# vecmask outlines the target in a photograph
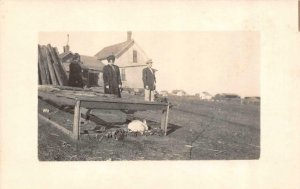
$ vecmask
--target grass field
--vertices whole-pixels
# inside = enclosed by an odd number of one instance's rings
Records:
[[[106,161],[129,160],[188,160],[249,159],[258,159],[260,155],[260,106],[258,105],[216,102],[201,101],[197,99],[173,96],[168,98],[174,106],[170,109],[168,135],[164,137],[155,135],[151,136],[127,136],[122,140],[118,141],[107,137],[83,135],[82,140],[78,142],[74,142],[55,128],[42,120],[39,120],[38,131],[38,156],[40,161],[82,161],[86,160],[95,161],[102,160]],[[69,129],[72,129],[72,122],[73,118],[71,113],[63,111],[52,105],[46,102],[39,100],[39,113],[44,115],[54,121],[59,123]],[[94,112],[95,116],[98,116],[110,123],[107,129],[126,128],[125,120],[126,116],[122,113],[118,111],[99,111]],[[153,128],[159,127],[160,115],[162,113],[155,111],[135,112],[134,117],[148,119],[148,125]],[[98,125],[104,125],[100,122],[85,123],[83,127],[88,127],[92,128]],[[43,108],[48,108],[51,112],[45,113],[41,112]]]

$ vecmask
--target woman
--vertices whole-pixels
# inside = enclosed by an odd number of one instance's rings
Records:
[[[78,87],[83,88],[82,70],[80,64],[80,57],[78,53],[75,53],[72,61],[70,65],[69,66],[69,80],[68,85],[74,87]]]

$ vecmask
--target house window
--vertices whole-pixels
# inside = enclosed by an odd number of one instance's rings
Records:
[[[122,81],[126,81],[125,69],[121,69],[121,77]]]
[[[137,63],[137,51],[135,50],[133,50],[133,63]]]

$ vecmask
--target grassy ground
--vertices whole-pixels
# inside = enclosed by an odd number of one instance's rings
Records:
[[[170,110],[168,135],[166,137],[160,136],[128,136],[119,141],[107,137],[83,135],[82,140],[78,142],[74,142],[59,131],[42,120],[39,120],[38,151],[38,156],[41,161],[69,161],[88,160],[92,161],[105,160],[181,160],[236,159],[258,159],[260,154],[260,107],[257,105],[245,105],[230,103],[221,103],[200,101],[192,98],[176,97],[170,97],[169,99],[175,106]],[[63,111],[43,101],[39,100],[39,113],[50,118],[50,119],[63,125],[68,129],[72,129],[72,113]],[[112,124],[106,125],[107,130],[117,128],[126,128],[125,120],[126,116],[122,113],[118,111],[96,111],[94,114]],[[134,117],[145,118],[148,120],[148,125],[153,128],[159,127],[160,112],[154,111],[136,112]],[[96,120],[96,122],[84,122],[81,130],[93,128],[98,125],[105,125],[104,123]],[[41,112],[43,108],[48,108],[51,112],[47,113]]]

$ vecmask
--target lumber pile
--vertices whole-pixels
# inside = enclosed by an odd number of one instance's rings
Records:
[[[47,46],[43,45],[38,45],[38,63],[39,83],[41,85],[55,85],[66,86],[68,83],[68,79],[67,74],[64,68],[58,55],[59,55],[58,51],[56,47],[52,47],[49,43]]]

